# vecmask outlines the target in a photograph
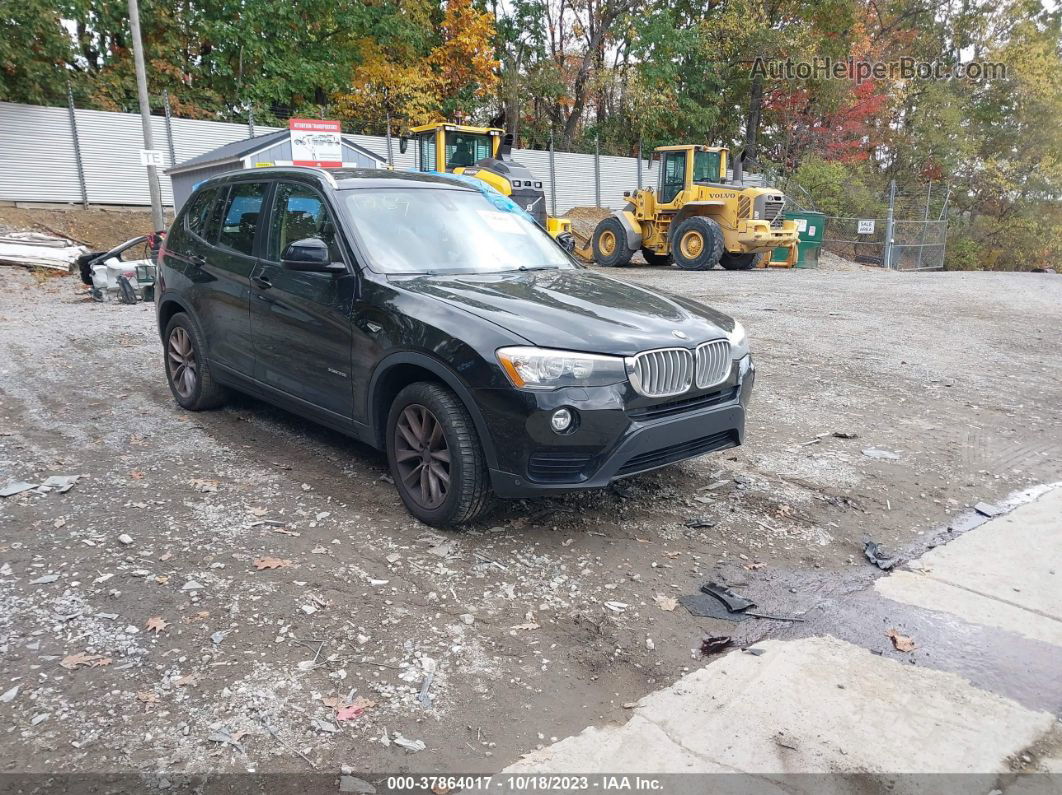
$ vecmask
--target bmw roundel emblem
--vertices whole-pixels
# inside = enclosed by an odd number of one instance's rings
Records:
[[[679,339],[684,340],[688,339],[688,335],[683,332],[679,330],[673,330],[672,332],[673,336]]]

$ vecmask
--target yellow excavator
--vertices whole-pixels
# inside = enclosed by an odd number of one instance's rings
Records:
[[[569,252],[575,248],[569,219],[548,217],[543,183],[534,177],[528,169],[512,159],[512,137],[499,128],[471,126],[440,122],[410,127],[411,138],[415,141],[417,169],[424,172],[447,172],[480,179],[513,201],[532,217]],[[404,136],[400,141],[400,152],[406,153],[410,137]]]
[[[749,269],[770,259],[773,248],[788,247],[787,261],[770,264],[792,268],[798,259],[798,223],[783,219],[784,195],[774,188],[743,186],[740,159],[735,161],[734,181],[726,182],[728,149],[698,145],[659,146],[653,151],[660,157],[658,187],[626,192],[627,206],[601,221],[594,230],[590,245],[576,252],[602,266],[623,266],[640,250],[650,265],[674,265],[687,270],[709,270],[720,264],[727,270]]]

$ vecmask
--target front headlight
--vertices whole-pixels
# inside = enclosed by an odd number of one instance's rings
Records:
[[[519,389],[552,389],[570,386],[603,386],[623,382],[627,378],[623,357],[617,357],[532,347],[510,347],[497,350],[497,358],[510,381]]]
[[[749,349],[747,337],[744,327],[739,322],[735,321],[733,329],[727,335],[731,347],[732,359],[738,360],[749,354]]]

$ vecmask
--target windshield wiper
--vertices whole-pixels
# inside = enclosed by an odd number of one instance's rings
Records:
[[[558,270],[557,266],[536,266],[532,267],[523,265],[505,272],[511,272],[515,271],[522,272],[527,272],[549,270]]]

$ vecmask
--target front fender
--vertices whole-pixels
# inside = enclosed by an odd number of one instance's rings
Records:
[[[482,412],[467,384],[448,366],[442,361],[428,354],[417,351],[398,351],[388,355],[378,362],[370,377],[368,389],[369,406],[375,407],[369,418],[375,445],[380,449],[386,449],[386,412],[375,411],[380,388],[386,374],[394,368],[403,365],[412,365],[429,371],[455,392],[469,412],[477,431],[489,467],[497,468],[497,458],[494,444]]]

